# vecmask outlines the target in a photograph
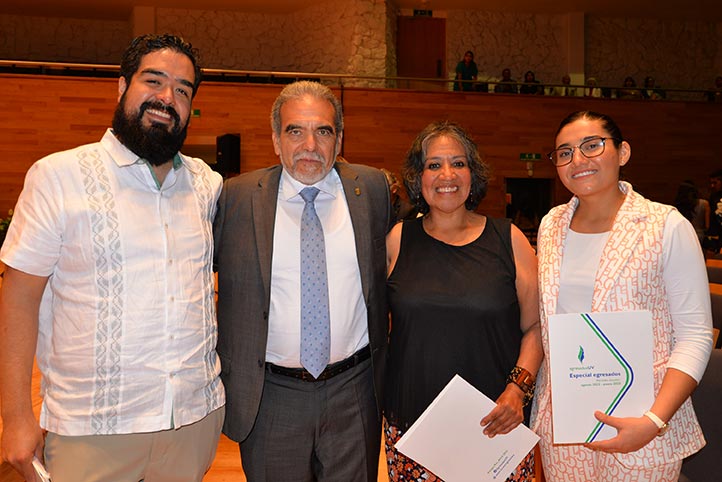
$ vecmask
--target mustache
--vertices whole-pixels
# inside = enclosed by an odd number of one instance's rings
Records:
[[[322,155],[314,151],[302,151],[297,153],[293,157],[293,161],[295,162],[301,159],[309,159],[321,162],[325,162],[326,160]]]
[[[167,113],[171,116],[174,121],[175,126],[178,126],[180,123],[180,117],[176,110],[171,106],[169,106],[157,101],[145,101],[139,108],[138,115],[139,119],[144,114],[146,110],[151,109],[156,110]]]
[[[115,133],[122,143],[138,156],[148,161],[151,165],[158,166],[168,162],[180,150],[187,135],[187,125],[181,126],[178,117],[178,113],[173,109],[158,103],[158,101],[149,101],[138,107],[138,111],[134,113],[126,113],[126,99],[124,95],[117,106],[113,118],[112,126]],[[141,122],[142,112],[151,108],[168,113],[175,124],[171,124],[169,131],[165,124],[154,124],[146,128]]]

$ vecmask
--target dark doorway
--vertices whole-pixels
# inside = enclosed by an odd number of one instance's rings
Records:
[[[507,199],[506,215],[527,237],[532,245],[536,247],[536,236],[541,218],[548,212],[551,206],[553,179],[527,178],[505,178]]]
[[[429,78],[446,79],[446,48],[445,19],[422,16],[399,16],[398,20],[397,43],[397,76],[402,77]],[[398,87],[423,90],[448,90],[448,85],[444,82],[414,81],[405,80],[399,82]]]

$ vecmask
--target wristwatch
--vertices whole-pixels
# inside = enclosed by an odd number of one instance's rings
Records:
[[[534,395],[535,383],[535,379],[528,370],[519,366],[515,366],[510,372],[506,380],[507,384],[512,383],[516,384],[524,393],[523,406],[528,406]]]
[[[669,424],[661,419],[655,414],[651,411],[648,411],[643,414],[654,423],[659,429],[657,435],[659,437],[663,436],[667,432],[669,428]]]

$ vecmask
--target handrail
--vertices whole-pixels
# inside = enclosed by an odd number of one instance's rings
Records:
[[[99,70],[106,70],[119,71],[119,65],[109,64],[72,63],[62,62],[30,61],[22,60],[0,60],[0,67],[38,68],[57,69]]]
[[[360,87],[404,89],[419,90],[419,84],[423,85],[425,90],[434,84],[436,89],[444,91],[451,90],[456,83],[470,84],[473,89],[462,91],[467,94],[478,92],[494,93],[494,87],[502,80],[493,76],[474,81],[449,79],[389,76],[354,75],[353,74],[281,71],[246,70],[203,68],[204,81],[234,82],[283,83],[300,79],[309,79],[318,80],[331,85],[342,87]],[[69,75],[99,77],[118,76],[119,65],[83,63],[16,60],[0,60],[0,73],[30,74],[39,75]],[[666,100],[701,101],[714,99],[718,102],[722,102],[722,93],[707,89],[703,90],[695,89],[671,88],[656,86],[667,94]],[[559,87],[572,87],[581,93],[590,86],[579,84],[564,84],[539,82],[536,86],[542,87],[547,95],[550,88]],[[596,87],[606,94],[602,97],[613,98],[623,86],[598,85]],[[525,82],[507,82],[519,89]],[[643,91],[644,87],[636,87],[629,90]]]

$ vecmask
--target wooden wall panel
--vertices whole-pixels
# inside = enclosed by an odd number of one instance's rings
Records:
[[[473,135],[486,159],[492,167],[492,178],[487,197],[481,206],[482,210],[498,216],[504,215],[505,199],[505,178],[527,178],[526,163],[519,160],[520,153],[542,153],[542,160],[534,163],[534,177],[555,179],[554,205],[566,201],[570,195],[556,179],[556,171],[543,155],[553,148],[555,132],[560,121],[571,112],[582,109],[589,109],[609,114],[616,120],[632,146],[632,158],[624,174],[639,190],[655,200],[672,203],[679,181],[692,178],[701,188],[706,189],[708,172],[722,167],[716,132],[722,124],[722,106],[702,103],[623,101],[604,99],[566,98],[494,94],[430,93],[403,91],[348,91],[344,93],[346,120],[345,148],[348,158],[397,170],[401,164],[405,152],[415,136],[428,122],[438,119],[449,119],[459,122]]]
[[[52,78],[25,76],[0,77],[0,108],[4,114],[0,119],[0,216],[4,217],[8,209],[13,207],[21,189],[25,173],[34,161],[50,153],[98,140],[111,120],[117,97],[117,80],[101,79]]]
[[[718,138],[722,119],[722,105],[699,103],[631,101],[490,94],[347,88],[334,90],[344,103],[346,127],[343,154],[349,160],[398,171],[406,151],[416,134],[430,121],[448,118],[461,123],[472,133],[494,172],[482,210],[496,216],[505,214],[505,178],[527,178],[526,163],[519,160],[519,153],[545,153],[553,147],[553,135],[560,120],[573,110],[592,109],[609,114],[617,120],[632,146],[632,157],[625,174],[641,192],[656,200],[671,203],[681,180],[692,179],[705,189],[708,172],[722,167]],[[0,120],[0,214],[13,206],[21,189],[23,175],[34,161],[49,153],[98,140],[110,124],[117,99],[117,80],[107,79],[0,75],[0,111],[6,114]],[[257,169],[277,162],[272,146],[269,116],[272,103],[282,85],[207,83],[202,84],[193,106],[201,115],[192,119],[186,144],[208,152],[218,134],[241,133],[241,172]],[[555,171],[546,159],[534,163],[534,178],[555,179]],[[570,196],[558,182],[554,182],[554,204],[564,202]]]

